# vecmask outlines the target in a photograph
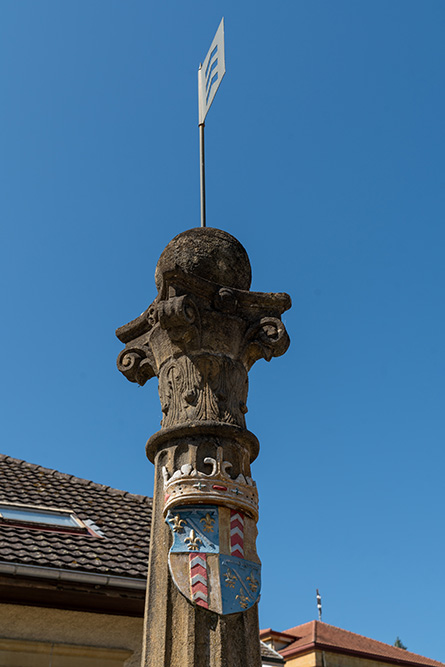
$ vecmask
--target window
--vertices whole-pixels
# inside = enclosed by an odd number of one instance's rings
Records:
[[[0,502],[0,525],[41,530],[48,530],[52,532],[65,532],[83,534],[89,534],[99,538],[104,536],[91,520],[84,522],[76,516],[74,512],[66,509],[50,508],[17,504],[8,504]]]

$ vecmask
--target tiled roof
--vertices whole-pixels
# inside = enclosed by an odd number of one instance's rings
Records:
[[[145,496],[132,494],[3,455],[0,455],[0,501],[73,510],[81,520],[93,521],[105,535],[104,539],[87,535],[68,534],[0,525],[0,562],[39,566],[142,579],[146,578],[152,510],[152,499]]]
[[[316,648],[338,652],[351,653],[357,655],[386,662],[413,665],[421,665],[433,667],[444,667],[444,664],[407,651],[333,626],[319,621],[312,621],[284,631],[286,635],[293,635],[296,639],[283,649],[279,651],[285,658],[303,652],[309,648]]]
[[[261,655],[262,658],[268,661],[269,664],[284,664],[283,658],[278,652],[271,648],[266,644],[262,641],[260,641]]]

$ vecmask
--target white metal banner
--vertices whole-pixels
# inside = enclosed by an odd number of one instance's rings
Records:
[[[224,17],[219,26],[206,57],[198,72],[199,110],[199,125],[203,124],[218,88],[225,74],[224,28]]]

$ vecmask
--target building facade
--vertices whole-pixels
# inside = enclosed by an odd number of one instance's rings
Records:
[[[283,657],[286,667],[387,667],[391,665],[398,665],[406,667],[444,667],[442,663],[410,652],[336,627],[319,621],[315,620],[280,632],[270,629],[260,630],[261,640],[275,650]]]
[[[132,494],[0,454],[0,636],[0,667],[139,667],[141,663],[144,607],[153,500],[149,497]],[[262,644],[263,667],[284,664],[283,659],[276,651]]]

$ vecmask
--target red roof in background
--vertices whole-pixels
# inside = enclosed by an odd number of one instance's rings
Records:
[[[290,635],[296,638],[289,645],[279,651],[282,656],[286,658],[311,650],[317,649],[363,656],[369,658],[386,662],[404,664],[437,667],[444,667],[444,663],[439,662],[384,643],[330,625],[319,621],[312,621],[286,630],[282,633],[275,633],[281,635]],[[260,633],[262,638],[266,633],[275,635],[274,631],[268,630]]]

